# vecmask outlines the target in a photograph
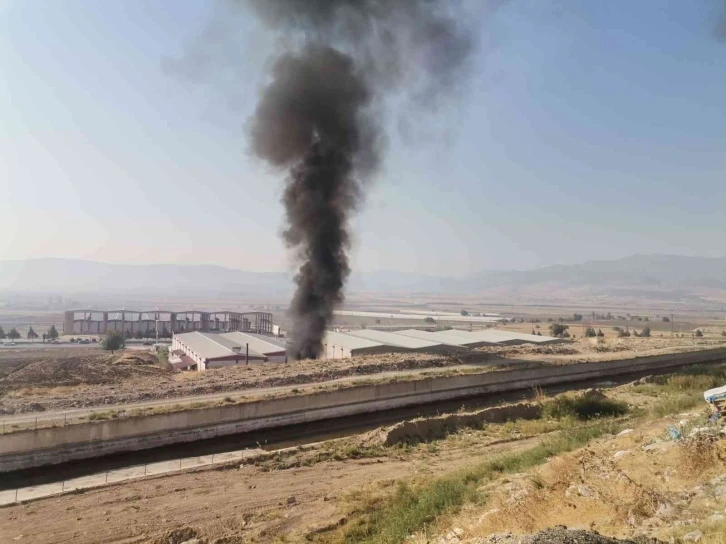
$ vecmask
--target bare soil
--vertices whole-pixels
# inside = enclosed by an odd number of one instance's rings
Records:
[[[463,466],[482,457],[533,445],[532,439],[512,443],[502,443],[483,435],[469,440],[452,440],[448,447],[435,454],[423,448],[412,451],[396,449],[382,452],[380,456],[342,461],[313,462],[315,451],[284,459],[262,461],[259,466],[244,465],[230,469],[183,473],[175,476],[146,479],[70,495],[0,509],[0,540],[40,543],[94,543],[169,542],[168,537],[176,531],[191,538],[198,536],[210,542],[275,542],[278,534],[289,534],[292,541],[304,541],[304,535],[323,531],[345,523],[343,511],[349,494],[365,494],[371,486],[390,488],[399,478],[425,474],[440,474]]]
[[[49,411],[99,406],[111,406],[163,399],[178,399],[200,395],[319,383],[343,378],[370,376],[390,372],[428,369],[454,372],[475,371],[482,365],[491,365],[511,361],[562,364],[601,360],[610,360],[711,348],[726,345],[722,339],[664,338],[629,338],[600,341],[585,339],[565,344],[483,347],[468,351],[454,351],[447,353],[388,354],[335,360],[315,360],[247,365],[209,370],[201,373],[179,373],[157,364],[153,356],[143,351],[129,350],[123,354],[110,355],[94,348],[26,349],[0,353],[0,367],[5,369],[5,376],[0,375],[0,414],[13,414],[34,411]]]

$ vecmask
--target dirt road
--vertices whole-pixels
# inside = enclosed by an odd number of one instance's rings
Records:
[[[90,491],[76,495],[68,495],[0,509],[0,541],[44,543],[115,543],[152,542],[175,529],[188,528],[210,540],[226,536],[243,534],[245,538],[261,542],[271,541],[276,533],[303,534],[338,521],[340,501],[353,489],[363,492],[369,484],[417,475],[443,473],[499,452],[532,446],[536,439],[487,446],[493,439],[483,438],[480,447],[468,440],[436,454],[418,452],[394,454],[381,457],[342,461],[325,461],[306,466],[284,469],[267,464],[223,470],[184,473],[172,476],[152,478]]]

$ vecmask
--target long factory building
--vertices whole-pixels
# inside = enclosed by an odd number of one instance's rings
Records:
[[[140,333],[156,333],[158,328],[159,337],[172,334],[193,331],[201,331],[230,332],[237,331],[269,334],[273,333],[273,321],[271,313],[261,312],[247,312],[186,310],[173,312],[166,310],[98,310],[67,310],[64,315],[63,335],[80,334],[94,334],[103,335],[110,331],[133,334]]]
[[[390,353],[437,353],[471,349],[483,346],[517,345],[529,343],[540,344],[562,343],[563,339],[491,329],[478,331],[448,330],[433,332],[411,329],[392,332],[369,329],[363,329],[345,332],[327,331],[323,343],[322,359],[340,359],[366,355]],[[287,361],[286,339],[267,335],[238,332],[220,333],[195,331],[175,334],[172,341],[170,363],[176,368],[182,370],[205,370],[209,368],[244,364]]]

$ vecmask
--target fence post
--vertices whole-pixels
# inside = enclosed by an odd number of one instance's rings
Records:
[[[37,430],[38,418],[36,415],[35,420],[35,430]]]
[[[15,491],[15,502],[18,502],[18,488],[16,488]]]
[[[66,426],[67,422],[67,414],[64,414],[64,426]]]
[[[108,481],[108,477],[109,471],[106,471],[105,478],[105,483],[109,482]]]
[[[65,481],[63,481],[62,484],[62,492],[64,491],[64,487]]]
[[[215,455],[213,452],[212,460],[212,464],[214,464]]]
[[[179,469],[181,472],[181,463],[182,459],[180,457],[179,459]]]
[[[144,476],[146,476],[147,472],[147,466],[148,465],[144,464]]]

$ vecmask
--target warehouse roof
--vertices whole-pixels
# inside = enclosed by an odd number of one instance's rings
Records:
[[[435,333],[414,329],[407,329],[405,330],[397,331],[396,334],[433,342],[437,342],[444,345],[462,347],[470,343],[466,338],[460,338],[452,336],[439,336]]]
[[[207,333],[196,332],[183,333],[174,335],[182,344],[202,358],[209,359],[228,357],[240,354],[245,356],[244,345],[227,338],[220,334]],[[258,359],[265,359],[264,355],[250,348],[248,356]]]
[[[238,332],[231,332],[218,335],[231,341],[242,347],[242,352],[244,352],[245,346],[248,343],[250,351],[254,351],[265,355],[278,354],[286,351],[286,347],[284,342],[281,343],[274,338],[261,335]]]
[[[551,343],[560,342],[560,339],[548,336],[541,336],[511,331],[507,331],[490,329],[491,330],[472,331],[474,332],[468,333],[484,339],[491,339],[501,343],[516,341],[520,341],[543,344],[544,343]]]
[[[462,345],[471,346],[480,345],[495,345],[499,342],[495,338],[491,338],[476,336],[467,331],[459,330],[451,330],[439,331],[433,334],[438,337],[444,339],[459,339],[462,343]]]
[[[348,349],[361,349],[366,348],[379,347],[383,345],[382,343],[351,335],[332,331],[326,331],[326,335],[323,341],[324,344],[347,348]]]
[[[387,345],[412,349],[421,349],[440,346],[441,342],[436,342],[390,332],[368,329],[350,331],[349,334]]]

